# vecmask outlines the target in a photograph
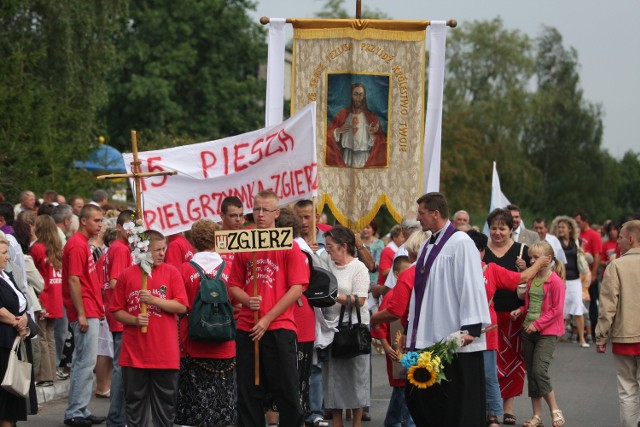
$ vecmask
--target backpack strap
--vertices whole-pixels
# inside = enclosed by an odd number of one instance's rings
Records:
[[[193,261],[189,261],[189,262],[199,274],[202,281],[203,280],[208,277],[207,276],[206,274],[198,264]],[[219,265],[217,273],[215,277],[215,279],[220,279],[220,277],[225,268],[226,262],[223,260],[221,264]]]

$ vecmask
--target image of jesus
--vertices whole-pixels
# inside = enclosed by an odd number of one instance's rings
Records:
[[[349,106],[339,111],[331,121],[327,130],[326,165],[360,168],[373,167],[382,167],[387,166],[387,138],[381,127],[380,121],[376,114],[368,109],[367,104],[366,89],[363,83],[353,83],[351,87],[351,102]]]

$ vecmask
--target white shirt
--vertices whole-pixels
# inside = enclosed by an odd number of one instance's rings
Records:
[[[421,304],[417,309],[421,312],[417,329],[416,349],[427,348],[444,339],[464,325],[480,324],[484,327],[491,324],[480,258],[474,243],[465,232],[455,232],[445,244],[433,263]],[[473,352],[486,350],[486,337],[484,333],[470,344],[459,349],[458,352]],[[413,327],[416,311],[415,286],[410,299],[409,322],[407,342],[412,343]],[[416,268],[420,269],[426,262],[429,253],[435,245],[429,245],[427,240],[419,252],[428,251],[421,266],[419,262]],[[436,246],[441,242],[444,233],[440,233],[436,241]],[[448,220],[443,230],[451,223]],[[416,271],[416,280],[419,278]]]
[[[390,288],[388,289],[392,289],[396,286],[397,280],[395,276],[392,271],[390,271],[385,280],[384,286]],[[394,255],[394,261],[397,257],[402,256],[408,256],[409,254],[404,245],[403,243],[397,250]]]
[[[0,277],[2,277],[10,286],[12,291],[17,295],[19,302],[19,312],[23,313],[27,306],[27,302],[25,297],[14,285],[14,284],[10,278],[4,271],[0,270]]]

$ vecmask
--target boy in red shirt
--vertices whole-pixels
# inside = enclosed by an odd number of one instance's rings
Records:
[[[297,370],[296,327],[293,305],[300,297],[309,280],[309,268],[307,258],[301,251],[297,243],[293,242],[292,250],[269,250],[252,253],[240,252],[235,255],[229,280],[230,290],[233,300],[242,303],[242,308],[238,317],[236,342],[237,346],[237,376],[239,425],[246,427],[264,427],[264,409],[270,402],[265,395],[269,393],[278,407],[281,427],[299,427],[302,423],[302,411],[300,403],[299,378]],[[279,215],[277,194],[269,190],[258,193],[254,198],[253,213],[257,228],[274,228],[276,219]],[[260,386],[254,386],[254,364],[255,356],[254,343],[259,340],[260,370]],[[258,296],[253,296],[253,281],[252,264],[256,264]],[[259,322],[254,323],[254,311],[259,311]]]
[[[101,209],[94,205],[87,205],[81,210],[79,230],[67,242],[63,250],[62,269],[62,279],[63,299],[69,323],[73,330],[75,347],[72,368],[73,374],[69,391],[68,406],[65,412],[64,423],[70,426],[85,427],[104,422],[106,418],[95,416],[89,411],[88,406],[91,398],[93,382],[93,372],[97,359],[99,328],[99,321],[104,315],[103,301],[95,263],[88,242],[90,238],[98,234],[102,226],[103,214]]]
[[[398,427],[404,424],[407,427],[415,427],[407,406],[404,394],[405,380],[394,377],[393,372],[393,363],[399,363],[396,351],[392,346],[397,338],[391,334],[391,325],[387,322],[382,322],[374,326],[371,331],[372,338],[380,339],[384,349],[386,357],[386,364],[389,383],[393,390],[390,399],[384,422],[384,427]],[[394,259],[392,265],[393,269],[392,273],[397,279],[399,274],[411,267],[411,262],[408,256],[399,256]],[[379,308],[381,310],[385,310],[390,302],[393,298],[395,288],[389,291],[385,296]],[[394,321],[400,323],[400,320]]]
[[[177,321],[177,315],[187,312],[188,301],[183,280],[177,268],[165,263],[166,241],[163,235],[156,231],[151,230],[144,233],[149,240],[149,249],[153,262],[151,274],[147,276],[147,291],[140,290],[144,271],[138,264],[124,270],[118,278],[110,309],[114,314],[116,320],[124,324],[121,352],[119,362],[122,369],[125,392],[127,424],[135,426],[148,426],[148,415],[151,410],[154,425],[172,427],[175,416],[176,395],[179,367],[179,355]],[[142,303],[147,303],[147,313],[142,314],[140,308]],[[139,326],[148,326],[147,333],[142,333]]]

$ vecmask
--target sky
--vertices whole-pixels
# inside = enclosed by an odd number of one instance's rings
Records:
[[[554,27],[563,35],[563,46],[576,48],[580,68],[580,83],[587,101],[601,105],[603,112],[604,133],[602,145],[613,157],[620,158],[629,150],[640,153],[640,137],[636,125],[640,118],[640,109],[637,101],[640,96],[640,24],[640,0],[614,0],[610,1],[584,0],[537,0],[533,1],[503,0],[443,0],[437,4],[426,0],[362,0],[363,8],[382,11],[394,19],[444,20],[456,19],[459,27],[468,22],[490,20],[498,16],[502,17],[504,28],[517,29],[534,38],[539,35],[544,25]],[[311,18],[324,7],[325,0],[256,0],[256,10],[249,13],[257,19],[261,16],[277,18]],[[356,0],[345,0],[345,8],[355,16]]]

